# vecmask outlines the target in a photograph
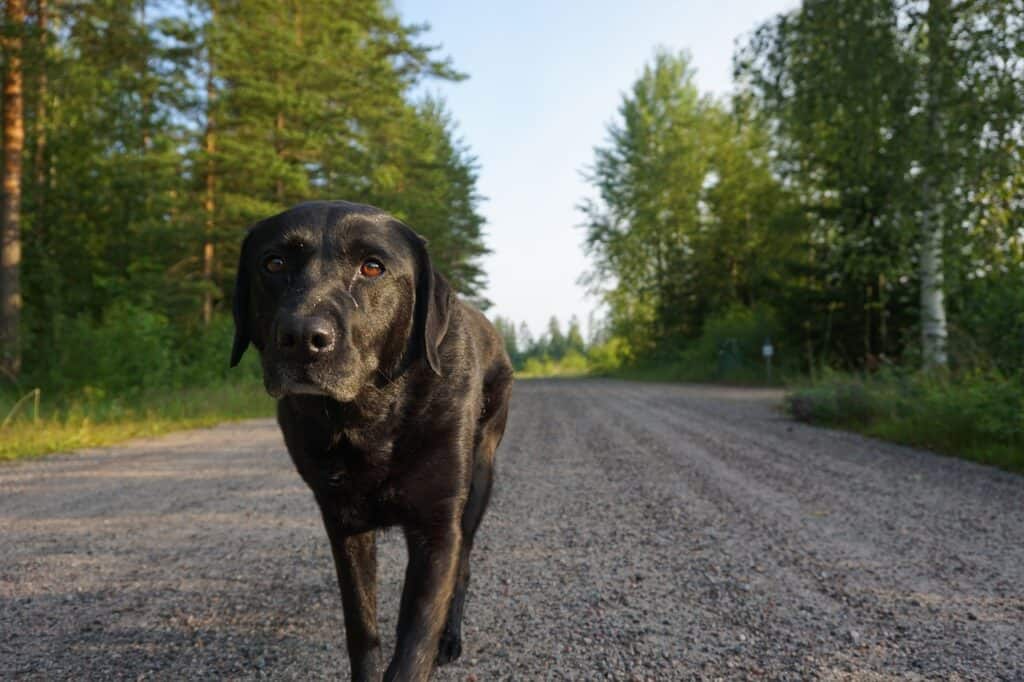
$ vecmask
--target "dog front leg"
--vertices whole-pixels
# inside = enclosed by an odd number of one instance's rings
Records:
[[[376,544],[374,531],[348,536],[341,535],[325,512],[324,521],[331,544],[343,606],[347,645],[351,666],[351,679],[355,682],[380,682],[383,667],[380,641],[377,624],[376,585]]]
[[[460,527],[457,522],[439,528],[406,529],[409,558],[401,601],[395,654],[385,675],[385,681],[424,681],[428,679],[434,666],[439,642],[454,588],[462,539]]]

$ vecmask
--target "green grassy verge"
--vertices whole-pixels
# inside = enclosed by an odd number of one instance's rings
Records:
[[[889,440],[1024,473],[1024,380],[986,374],[948,378],[887,374],[865,380],[848,377],[838,377],[792,390],[787,400],[791,413],[802,421],[846,429]]]
[[[135,437],[156,435],[178,430],[207,426],[221,422],[272,415],[274,406],[259,380],[247,377],[243,380],[204,387],[150,390],[126,396],[110,397],[98,392],[85,392],[73,398],[64,397],[50,401],[43,394],[38,416],[30,398],[22,404],[14,417],[0,431],[0,460],[8,460],[82,448],[107,445]],[[15,396],[5,396],[0,401],[0,420],[9,415],[15,401]]]

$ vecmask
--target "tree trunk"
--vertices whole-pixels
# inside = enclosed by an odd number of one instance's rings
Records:
[[[886,280],[884,274],[878,274],[878,281],[879,319],[879,356],[885,356],[888,347],[887,338],[888,327],[887,322],[887,309]]]
[[[202,276],[204,287],[202,295],[201,314],[204,325],[211,322],[213,311],[213,305],[215,258],[215,245],[214,240],[216,200],[216,169],[214,157],[216,150],[216,123],[214,103],[216,96],[212,51],[208,44],[208,75],[206,88],[207,102],[207,116],[204,146],[206,156],[204,208],[205,217],[205,230],[202,261]],[[211,14],[216,12],[216,4],[211,2]]]
[[[205,231],[203,247],[202,276],[204,287],[202,297],[202,322],[207,325],[212,319],[213,308],[215,248],[214,240],[216,199],[215,193],[216,183],[216,172],[214,158],[216,147],[215,121],[212,109],[212,101],[208,99],[209,109],[207,119],[207,126],[205,138],[205,151],[207,156],[206,167],[204,204],[205,222]],[[208,85],[207,98],[213,97],[213,90],[212,85]]]
[[[275,151],[281,162],[282,169],[286,167],[285,158],[286,158],[285,149],[284,132],[286,123],[284,111],[278,111],[275,120]],[[303,42],[301,20],[301,1],[289,5],[289,9],[293,14],[293,27],[295,34],[295,45],[301,49]],[[275,195],[278,202],[283,207],[285,200],[285,188],[284,179],[280,171],[275,183]]]
[[[46,149],[46,137],[48,82],[46,70],[47,59],[48,25],[48,13],[47,0],[37,0],[37,22],[39,34],[39,54],[41,59],[37,85],[37,98],[35,130],[34,170],[38,204],[42,205],[45,201],[45,192],[47,184]]]
[[[144,158],[146,154],[152,147],[152,94],[149,89],[149,49],[147,45],[146,51],[142,55],[142,60],[140,64],[139,81],[141,105],[141,153]],[[147,0],[142,0],[139,9],[139,23],[148,36],[149,30],[147,24]],[[150,196],[148,192],[146,199],[147,209],[150,202]],[[149,213],[147,210],[147,218]]]
[[[948,362],[946,347],[947,331],[944,297],[943,257],[942,253],[943,233],[940,211],[937,206],[928,206],[925,211],[922,223],[922,235],[920,259],[921,294],[920,303],[921,309],[922,349],[924,366],[931,368],[947,366]],[[931,192],[931,182],[926,180],[926,198]]]
[[[19,329],[22,304],[20,285],[21,239],[20,232],[21,179],[24,138],[22,66],[22,38],[25,22],[25,0],[8,0],[6,4],[6,22],[11,35],[4,40],[6,63],[3,88],[3,149],[4,153],[2,223],[0,227],[0,367],[12,376],[17,376],[21,365]]]
[[[279,159],[283,159],[284,155],[284,144],[282,139],[285,122],[284,113],[279,111],[275,120],[275,151]],[[279,204],[284,204],[284,182],[279,173],[275,183],[275,196]]]
[[[925,144],[929,145],[922,183],[923,208],[920,258],[922,357],[924,366],[928,368],[945,368],[948,364],[946,344],[947,328],[944,298],[943,245],[943,193],[941,184],[947,162],[945,155],[945,134],[942,109],[944,89],[949,85],[949,69],[948,56],[951,15],[949,0],[930,0],[927,12],[928,46],[928,60],[926,80],[926,130]]]
[[[864,356],[865,364],[867,364],[872,354],[872,339],[871,316],[873,304],[872,303],[872,287],[869,283],[865,288],[865,296],[864,313],[865,317],[864,332]]]

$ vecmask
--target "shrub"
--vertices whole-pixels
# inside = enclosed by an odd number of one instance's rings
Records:
[[[79,316],[65,326],[64,333],[50,364],[41,369],[45,377],[40,383],[59,391],[90,388],[100,393],[111,392],[124,393],[171,384],[176,365],[173,348],[173,331],[166,316],[128,304],[116,304],[107,309],[100,324],[94,323],[84,316]]]
[[[574,349],[569,349],[560,359],[553,359],[547,356],[535,356],[527,358],[522,368],[517,374],[526,378],[535,377],[580,376],[590,373],[590,365],[586,356]]]
[[[627,359],[628,355],[625,341],[618,337],[613,337],[600,344],[593,346],[588,349],[587,355],[592,372],[599,374],[607,374],[615,371],[622,367]]]
[[[847,378],[830,378],[816,385],[798,389],[789,396],[789,409],[796,418],[813,423],[851,428],[892,440],[1018,470],[1024,470],[1024,380],[991,372],[942,377],[890,372],[865,380]]]
[[[228,360],[233,333],[233,321],[227,316],[217,317],[206,327],[176,325],[163,313],[126,303],[109,306],[98,322],[85,315],[69,319],[57,319],[54,324],[59,331],[57,344],[34,354],[30,368],[18,386],[13,387],[16,393],[39,386],[48,396],[61,395],[70,402],[103,400],[108,396],[130,397],[136,393],[155,390],[214,385],[228,381],[255,379],[259,376],[258,363],[248,356],[239,368],[230,370]]]

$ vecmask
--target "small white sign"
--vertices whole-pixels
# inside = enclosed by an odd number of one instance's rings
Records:
[[[770,342],[765,342],[762,348],[762,353],[764,358],[769,358],[773,357],[774,353],[774,348]]]

